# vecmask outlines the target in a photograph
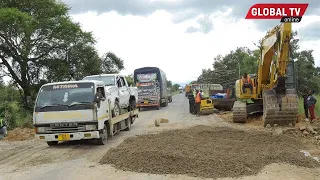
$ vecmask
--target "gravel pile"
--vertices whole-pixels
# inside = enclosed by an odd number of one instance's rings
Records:
[[[157,174],[187,174],[191,176],[195,176],[209,178],[234,177],[253,175],[258,173],[264,166],[273,163],[288,163],[294,165],[307,167],[311,168],[316,167],[320,167],[320,163],[310,158],[304,156],[300,151],[303,147],[302,143],[295,139],[285,135],[277,136],[263,132],[254,132],[244,131],[228,128],[217,128],[205,126],[197,126],[192,128],[181,130],[168,131],[156,134],[143,135],[127,139],[117,147],[109,150],[101,160],[102,164],[108,163],[119,169],[138,172]]]

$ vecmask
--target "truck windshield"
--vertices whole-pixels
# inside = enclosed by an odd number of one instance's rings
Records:
[[[73,84],[64,84],[50,85],[44,86],[40,89],[38,97],[36,104],[36,108],[41,109],[45,108],[46,107],[59,107],[64,109],[66,108],[73,107],[73,105],[82,105],[82,104],[86,105],[90,104],[93,100],[94,96],[94,84],[92,83],[77,83]]]
[[[84,80],[94,80],[103,81],[105,85],[110,86],[111,86],[115,85],[115,80],[114,76],[92,76],[90,77],[85,77]]]

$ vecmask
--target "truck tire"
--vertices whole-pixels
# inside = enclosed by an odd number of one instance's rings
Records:
[[[108,134],[107,127],[108,126],[104,125],[104,130],[103,128],[102,132],[99,133],[100,138],[98,139],[96,139],[97,144],[100,145],[105,145],[107,143],[108,139]]]
[[[58,144],[58,141],[47,141],[48,146],[54,146]]]
[[[167,98],[164,104],[164,107],[167,107],[168,106],[168,102],[169,100]]]
[[[112,111],[112,117],[114,117],[119,116],[121,111],[120,106],[118,101],[115,101],[114,108]]]

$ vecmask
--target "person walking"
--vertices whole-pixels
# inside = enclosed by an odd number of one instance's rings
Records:
[[[307,98],[308,102],[308,106],[310,114],[310,121],[311,123],[316,119],[315,114],[315,107],[317,100],[313,95],[314,94],[314,90],[309,90],[308,99]]]

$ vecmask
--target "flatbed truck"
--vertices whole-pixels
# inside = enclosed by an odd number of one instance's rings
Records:
[[[102,81],[88,80],[83,80],[81,81],[71,81],[45,84],[40,89],[36,101],[33,116],[33,122],[36,134],[35,135],[36,139],[42,140],[46,141],[49,146],[57,145],[60,142],[87,139],[93,140],[96,144],[103,145],[107,143],[109,137],[111,137],[118,132],[124,130],[129,131],[132,125],[138,116],[139,111],[129,106],[126,111],[115,117],[112,116],[111,105],[111,101],[105,93],[104,89],[105,85]]]

